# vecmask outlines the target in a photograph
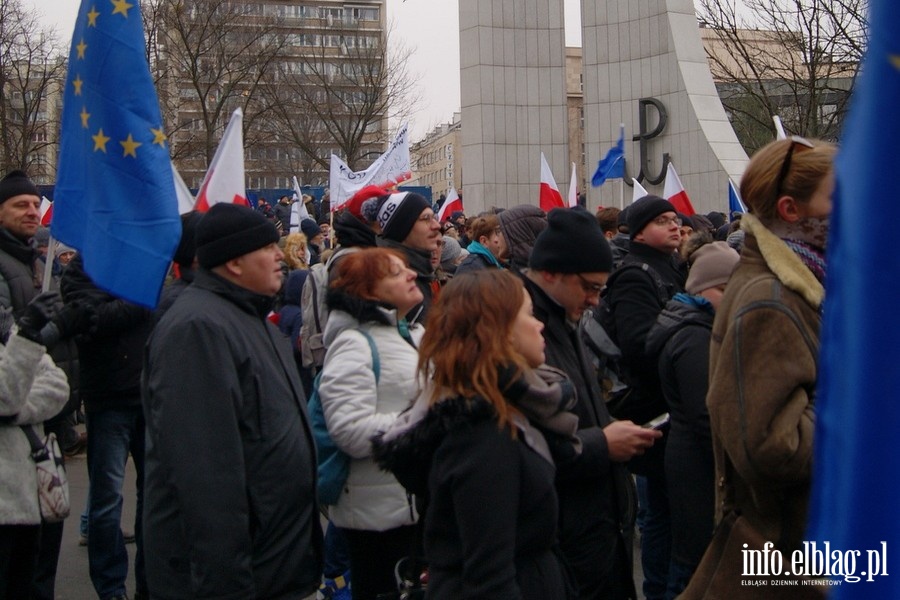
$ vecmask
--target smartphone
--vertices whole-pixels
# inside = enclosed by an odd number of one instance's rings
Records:
[[[660,415],[651,420],[643,425],[644,428],[654,429],[657,430],[661,429],[668,424],[670,420],[670,416],[668,412]]]

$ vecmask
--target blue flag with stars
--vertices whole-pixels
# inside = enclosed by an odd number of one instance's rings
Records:
[[[52,236],[82,252],[85,269],[98,286],[119,297],[147,307],[155,307],[169,264],[180,239],[180,221],[170,159],[158,102],[146,56],[139,0],[82,0],[74,31],[63,100],[60,153],[52,226]]]
[[[897,558],[900,547],[900,520],[896,517],[900,487],[900,459],[896,434],[900,417],[900,315],[896,306],[900,287],[900,262],[896,253],[897,224],[900,219],[900,203],[884,184],[885,176],[896,172],[900,161],[900,117],[896,105],[900,92],[900,4],[895,0],[870,0],[870,42],[852,100],[835,166],[836,182],[827,252],[827,273],[816,407],[816,421],[809,540],[816,542],[820,551],[828,542],[832,553],[843,552],[843,574],[831,573],[841,583],[830,591],[833,599],[900,598],[900,577]]]

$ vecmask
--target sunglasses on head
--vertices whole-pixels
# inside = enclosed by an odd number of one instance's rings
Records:
[[[800,136],[789,136],[791,143],[783,161],[776,183],[776,194],[775,192],[776,201],[781,195],[782,189],[787,176],[789,173],[792,162],[792,158],[796,148],[799,146],[810,149],[814,148],[813,143],[806,139]]]

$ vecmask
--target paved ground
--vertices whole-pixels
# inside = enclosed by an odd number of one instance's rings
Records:
[[[81,512],[84,508],[88,489],[87,464],[84,454],[67,459],[67,473],[69,482],[72,513],[65,523],[64,531],[56,582],[56,600],[93,600],[97,598],[90,580],[88,567],[87,548],[79,545],[79,520]],[[123,530],[134,531],[135,501],[135,474],[133,463],[129,460],[126,471],[125,492],[125,500],[123,510]],[[134,591],[133,565],[135,545],[126,545],[130,561],[127,587],[129,595]]]
[[[56,600],[93,600],[97,598],[89,577],[87,554],[87,548],[79,545],[79,518],[85,504],[88,488],[87,466],[84,454],[67,459],[67,472],[69,481],[72,513],[65,523],[64,534],[61,550],[56,583]],[[135,501],[135,474],[133,463],[129,460],[126,470],[125,497],[122,522],[124,530],[134,531]],[[130,560],[127,587],[129,595],[134,591],[133,565],[135,546],[129,543],[126,547]],[[635,580],[637,584],[639,598],[644,598],[639,589],[642,575],[639,560],[639,548],[635,545]]]

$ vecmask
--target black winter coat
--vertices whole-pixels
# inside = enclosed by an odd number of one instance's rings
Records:
[[[714,525],[715,471],[709,416],[706,404],[709,376],[710,338],[714,315],[711,307],[705,308],[682,302],[677,295],[659,316],[648,337],[648,351],[659,355],[658,367],[662,388],[670,414],[671,422],[665,453],[665,472],[671,512],[672,542],[672,558],[684,565],[693,567],[697,565],[712,537]]]
[[[97,287],[84,270],[81,255],[76,255],[63,274],[59,285],[65,301],[91,305],[97,316],[96,328],[89,335],[77,339],[80,367],[81,395],[87,412],[110,409],[140,406],[140,384],[143,350],[154,324],[153,313],[149,310],[116,297]]]
[[[629,253],[624,260],[623,266],[633,263],[645,263],[657,273],[665,287],[664,300],[660,300],[659,288],[651,274],[641,269],[631,268],[614,272],[608,283],[604,299],[614,316],[617,343],[622,353],[621,365],[623,378],[633,389],[633,395],[627,400],[634,405],[623,413],[616,413],[617,418],[628,418],[639,424],[644,423],[666,411],[665,402],[660,388],[656,356],[647,353],[647,335],[668,300],[677,293],[683,291],[686,277],[672,254],[663,252],[636,241],[632,241]]]
[[[274,599],[302,598],[317,589],[322,569],[322,541],[316,497],[316,458],[302,388],[287,339],[266,318],[272,298],[256,295],[203,269],[159,322],[147,347],[142,388],[147,427],[144,499],[144,542],[147,577],[151,596],[160,600],[193,598]]]
[[[482,399],[453,398],[442,401],[430,408],[425,418],[412,429],[386,446],[376,442],[376,453],[382,465],[388,466],[406,487],[430,498],[424,522],[424,544],[429,566],[428,599],[433,600],[481,599],[538,600],[565,600],[571,592],[564,567],[556,549],[557,501],[554,486],[554,466],[526,443],[522,431],[515,440],[508,428],[499,429],[494,408]]]
[[[570,378],[578,396],[578,402],[573,411],[579,418],[579,436],[583,445],[583,452],[571,462],[558,463],[557,488],[560,505],[560,541],[565,558],[574,571],[580,589],[579,598],[635,598],[630,561],[626,555],[625,532],[633,529],[635,502],[632,481],[623,465],[610,461],[606,438],[602,428],[610,424],[612,419],[602,398],[595,372],[579,332],[566,321],[565,311],[534,283],[525,277],[525,285],[532,298],[535,317],[544,323],[545,363],[564,371]]]

